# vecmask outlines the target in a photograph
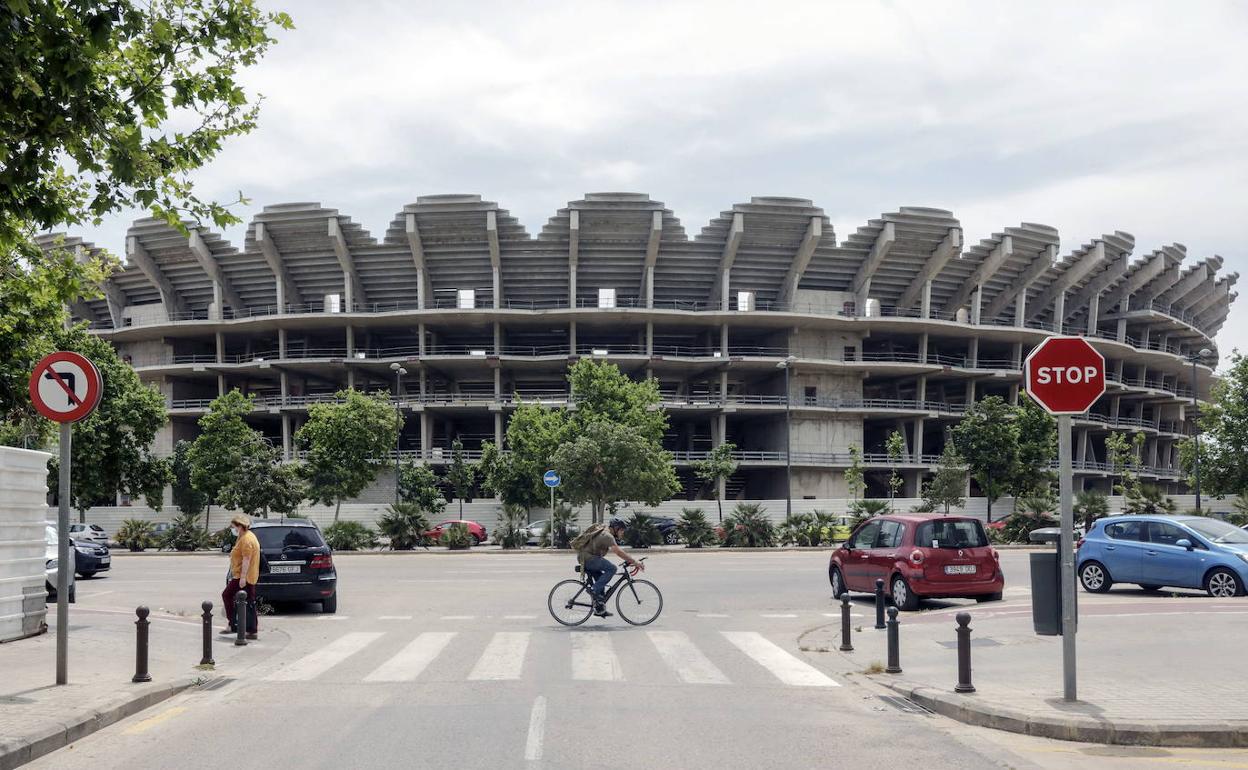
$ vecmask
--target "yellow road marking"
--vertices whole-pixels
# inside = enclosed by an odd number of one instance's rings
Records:
[[[125,729],[122,734],[130,735],[142,733],[186,711],[186,707],[173,707],[161,713],[139,722]]]

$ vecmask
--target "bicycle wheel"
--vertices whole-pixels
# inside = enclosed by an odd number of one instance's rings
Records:
[[[569,579],[557,583],[552,589],[548,597],[548,608],[553,618],[562,625],[569,626],[577,626],[585,622],[589,618],[593,608],[591,596],[580,580]]]
[[[620,586],[617,591],[616,605],[620,617],[631,625],[642,626],[652,622],[660,615],[663,605],[663,598],[657,586],[646,580],[633,580]]]

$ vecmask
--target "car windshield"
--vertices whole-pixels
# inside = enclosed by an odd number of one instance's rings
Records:
[[[988,546],[987,537],[979,521],[971,519],[942,519],[923,523],[919,526],[914,541],[916,546],[938,548],[974,548]]]
[[[271,526],[269,527],[257,527],[254,531],[262,548],[268,550],[310,548],[324,547],[324,542],[318,530],[312,527],[293,527]]]
[[[1186,526],[1216,543],[1239,544],[1248,544],[1248,533],[1241,529],[1226,522],[1215,519],[1202,519],[1191,521],[1184,521]]]

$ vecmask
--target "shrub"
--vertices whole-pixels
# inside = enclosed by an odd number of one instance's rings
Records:
[[[851,531],[863,522],[872,517],[885,514],[890,511],[889,501],[882,499],[869,499],[865,498],[854,501],[849,507],[849,511],[852,517],[850,524]]]
[[[739,503],[724,521],[725,536],[722,545],[744,547],[769,547],[775,544],[775,527],[767,517],[763,507],[755,503]]]
[[[429,522],[419,505],[408,502],[402,502],[395,505],[391,505],[383,516],[379,518],[377,524],[379,534],[389,538],[391,550],[410,550],[418,546],[428,545],[422,533],[429,529]]]
[[[377,546],[376,532],[359,522],[351,521],[338,521],[325,528],[323,534],[327,544],[335,551],[350,551],[361,550]]]
[[[222,529],[212,534],[212,546],[218,548],[232,548],[237,539],[229,526]]]
[[[174,550],[187,552],[209,547],[211,540],[209,533],[198,524],[198,517],[193,514],[188,513],[178,515],[167,532],[161,545]]]
[[[565,503],[559,503],[555,508],[553,517],[541,534],[539,541],[540,547],[569,548],[570,540],[575,537],[575,516],[571,507]],[[563,542],[555,542],[561,527],[563,532],[568,535]]]
[[[493,531],[493,539],[505,549],[521,548],[526,544],[528,537],[527,514],[525,510],[516,506],[506,505],[498,527]]]
[[[790,544],[800,546],[818,546],[822,541],[824,537],[822,523],[817,521],[814,514],[795,514],[786,518],[777,529],[777,539],[781,545]]]
[[[1243,495],[1239,495],[1233,502],[1233,510],[1227,515],[1226,520],[1230,523],[1236,526],[1242,526],[1248,523],[1248,498]]]
[[[1091,528],[1093,523],[1098,519],[1108,515],[1109,511],[1109,505],[1107,496],[1094,491],[1086,490],[1077,492],[1073,507],[1074,516],[1082,521],[1085,531]]]
[[[1128,490],[1127,497],[1124,507],[1124,513],[1138,515],[1154,515],[1174,513],[1177,507],[1174,501],[1158,487],[1153,485],[1140,485]]]
[[[141,551],[153,544],[153,524],[149,521],[137,519],[128,519],[123,522],[116,535],[118,543],[132,551]]]
[[[715,540],[715,533],[701,508],[683,508],[681,517],[676,526],[677,532],[689,548],[699,548]]]
[[[470,548],[475,541],[466,524],[458,523],[453,523],[443,530],[440,537],[439,544],[453,550],[462,550]]]
[[[642,512],[637,512],[626,520],[627,527],[624,533],[624,540],[628,546],[636,548],[647,548],[651,545],[662,543],[662,536],[652,517]]]
[[[1046,513],[1037,514],[1027,513],[1015,513],[1006,517],[1003,525],[999,531],[1001,542],[1010,543],[1027,543],[1031,532],[1040,528],[1056,526],[1058,522],[1055,517]]]

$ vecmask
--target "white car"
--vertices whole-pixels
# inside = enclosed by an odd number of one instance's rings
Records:
[[[48,599],[55,599],[57,592],[58,568],[59,564],[58,539],[57,526],[48,523],[45,527],[45,580]],[[76,583],[75,579],[76,563],[76,551],[72,546],[68,551],[69,556],[68,575],[68,601],[72,603],[76,601]]]
[[[70,528],[70,534],[71,540],[81,541],[84,540],[89,541],[103,545],[110,545],[108,536],[102,526],[97,524],[75,523],[71,523]]]

